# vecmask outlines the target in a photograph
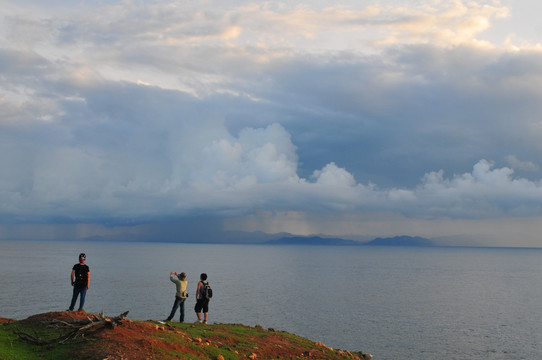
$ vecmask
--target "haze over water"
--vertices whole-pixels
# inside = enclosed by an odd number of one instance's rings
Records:
[[[186,308],[188,321],[196,320],[193,309],[195,287],[200,273],[206,272],[216,295],[210,306],[210,322],[240,323],[270,327],[304,336],[332,347],[373,353],[376,359],[533,359],[542,357],[542,310],[538,303],[542,297],[542,249],[369,247],[230,245],[209,245],[153,243],[25,242],[0,241],[0,316],[21,319],[36,313],[66,310],[71,296],[69,273],[80,252],[85,252],[91,269],[91,287],[87,295],[86,310],[114,315],[130,310],[129,319],[165,319],[173,302],[174,286],[168,279],[170,271],[187,271],[190,295]]]

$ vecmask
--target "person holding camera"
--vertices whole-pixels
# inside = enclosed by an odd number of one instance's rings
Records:
[[[180,307],[180,323],[184,322],[184,317],[185,313],[184,308],[184,303],[188,295],[187,291],[186,291],[188,283],[186,279],[186,273],[182,272],[178,275],[177,272],[170,272],[170,279],[176,286],[176,291],[175,300],[170,314],[165,321],[169,321],[173,318],[178,307]]]

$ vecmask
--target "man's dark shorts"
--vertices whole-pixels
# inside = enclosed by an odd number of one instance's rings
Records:
[[[195,312],[198,313],[202,311],[202,309],[204,313],[208,313],[208,309],[209,299],[198,299],[195,306]]]

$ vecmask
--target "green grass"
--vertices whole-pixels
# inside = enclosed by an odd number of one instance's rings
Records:
[[[237,324],[216,324],[210,325],[192,324],[172,322],[165,326],[165,331],[160,329],[149,331],[146,325],[139,328],[145,338],[151,340],[145,350],[151,350],[152,358],[159,359],[172,359],[181,357],[188,360],[215,359],[220,355],[226,360],[238,360],[245,359],[253,352],[259,354],[259,358],[274,359],[280,359],[268,353],[268,358],[261,354],[270,349],[269,341],[278,341],[284,350],[293,350],[291,354],[309,351],[316,348],[322,354],[326,360],[343,360],[352,358],[339,352],[316,344],[310,340],[287,332],[265,330],[260,327],[253,327]],[[69,359],[74,357],[72,351],[91,351],[105,344],[102,340],[94,341],[78,339],[61,343],[53,341],[48,345],[38,345],[25,342],[15,333],[18,331],[45,340],[54,340],[70,331],[68,328],[61,329],[48,326],[42,322],[25,320],[0,325],[0,359],[21,360],[46,359]],[[151,321],[142,321],[138,323],[146,323],[156,327],[158,323]]]
[[[36,345],[21,341],[15,332],[23,332],[33,336],[39,337],[44,340],[48,340],[56,338],[63,334],[60,331],[43,327],[33,323],[29,323],[16,322],[16,323],[0,324],[0,359],[21,360],[44,359],[64,359],[68,358],[68,354],[77,344],[72,343],[60,344],[57,343],[49,345]]]
[[[215,358],[219,355],[223,356],[225,360],[237,360],[245,358],[231,351],[239,348],[248,347],[252,344],[242,342],[241,339],[244,335],[255,334],[249,331],[250,328],[239,328],[239,326],[223,325],[195,325],[191,324],[169,323],[173,328],[186,334],[187,338],[201,338],[203,343],[212,338],[211,346],[202,347],[196,343],[189,342],[184,345],[189,347],[196,352],[200,353],[202,357],[192,356],[186,354],[182,355],[189,359]],[[179,342],[179,335],[175,333],[165,333],[160,335],[160,340],[174,344]],[[179,355],[174,352],[167,352],[173,355]]]

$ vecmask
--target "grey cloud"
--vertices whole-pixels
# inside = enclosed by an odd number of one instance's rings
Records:
[[[74,57],[47,58],[47,51],[0,49],[0,108],[1,169],[10,169],[0,174],[0,212],[4,221],[36,220],[141,222],[195,215],[234,216],[262,209],[285,211],[382,211],[414,216],[431,216],[479,218],[541,214],[540,171],[539,118],[542,92],[530,79],[542,76],[539,52],[513,53],[469,47],[444,48],[430,45],[389,46],[379,54],[363,55],[354,49],[316,54],[286,46],[258,48],[250,42],[233,44],[216,40],[236,19],[219,17],[216,26],[190,29],[189,25],[202,20],[195,12],[165,16],[142,9],[119,15],[111,7],[107,16],[78,23],[62,19],[41,24],[54,30],[55,46]],[[187,89],[135,85],[137,80],[153,82],[163,75],[172,78]],[[126,70],[122,81],[108,79],[103,64],[121,73]],[[218,13],[202,14],[207,24]],[[163,29],[172,42],[159,39]]]
[[[288,110],[281,123],[292,132],[292,138],[299,148],[302,172],[306,177],[314,169],[341,158],[341,163],[363,181],[381,180],[384,185],[399,185],[405,181],[412,187],[428,168],[440,168],[445,163],[450,172],[464,171],[480,158],[491,158],[501,162],[510,152],[524,151],[527,147],[539,154],[537,133],[530,130],[540,110],[539,91],[523,80],[492,70],[510,62],[509,56],[498,52],[481,54],[474,49],[462,48],[447,50],[426,46],[399,48],[387,56],[377,57],[351,57],[349,62],[333,61],[319,64],[317,58],[300,58],[288,63],[282,62],[280,67],[268,67],[266,87],[249,86],[255,97],[268,99],[280,111]],[[530,57],[537,59],[541,55],[534,53]],[[537,77],[541,73],[533,72],[532,76]],[[386,173],[386,177],[377,178]]]
[[[522,170],[530,172],[536,172],[540,170],[540,166],[537,165],[531,161],[523,161],[519,159],[515,156],[514,155],[510,155],[506,157],[506,161],[510,164],[512,168],[520,170]]]

